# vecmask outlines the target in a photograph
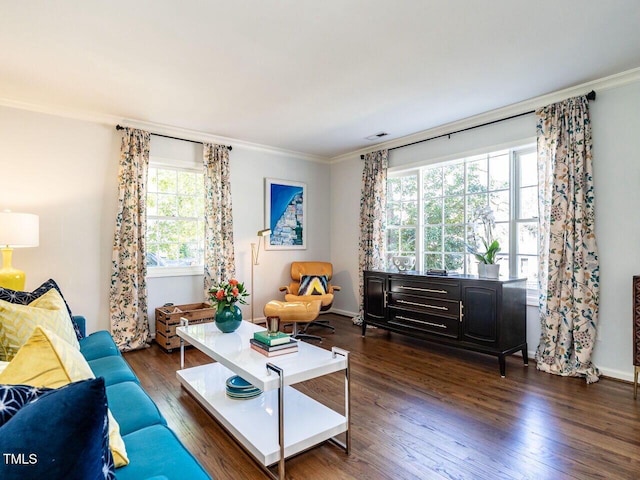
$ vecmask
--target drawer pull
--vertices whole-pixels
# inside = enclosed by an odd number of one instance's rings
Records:
[[[399,288],[407,290],[411,290],[425,292],[442,294],[446,294],[449,293],[445,290],[440,290],[424,288],[405,286],[400,285]]]
[[[419,320],[407,317],[397,315],[395,318],[413,322],[415,322],[435,327],[447,329],[447,326],[443,324],[438,324],[426,321]]]
[[[415,302],[412,302],[399,299],[397,302],[398,303],[406,304],[411,305],[428,308],[441,310],[446,311],[450,310],[449,309],[448,307],[441,306],[437,306]]]

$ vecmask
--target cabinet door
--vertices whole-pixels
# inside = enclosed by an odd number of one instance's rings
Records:
[[[364,281],[364,302],[365,320],[368,322],[380,322],[385,321],[386,315],[386,287],[387,277],[382,275],[371,275],[365,274]]]
[[[490,286],[464,285],[462,289],[463,312],[462,329],[463,340],[486,345],[496,343],[498,339],[497,311],[498,293],[497,289]]]

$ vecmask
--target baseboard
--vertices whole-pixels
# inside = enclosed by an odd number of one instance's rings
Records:
[[[326,313],[333,313],[353,318],[359,314],[356,312],[352,312],[345,310],[333,308],[332,308]]]
[[[598,366],[601,376],[617,380],[633,383],[633,370],[627,372],[614,369],[604,368]],[[531,360],[530,364],[535,368],[535,358],[536,350],[531,351],[531,349],[528,353],[529,360]],[[519,355],[519,353],[515,353],[514,355]]]

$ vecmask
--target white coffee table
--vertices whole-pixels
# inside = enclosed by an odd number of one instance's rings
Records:
[[[240,327],[234,333],[223,333],[212,323],[177,327],[176,332],[181,339],[181,369],[177,373],[178,380],[239,443],[272,478],[284,479],[285,459],[328,440],[339,445],[349,454],[350,447],[350,419],[349,352],[335,347],[329,351],[301,341],[297,352],[269,358],[251,349],[249,341],[254,332],[266,329],[243,320]],[[344,414],[335,411],[290,386],[294,384],[339,371],[345,371],[345,403]],[[226,394],[226,380],[236,374],[262,390],[264,394],[248,400],[231,399]],[[218,362],[184,369],[184,340]],[[346,432],[346,442],[341,442],[334,437]],[[274,474],[268,467],[278,463],[278,475]]]

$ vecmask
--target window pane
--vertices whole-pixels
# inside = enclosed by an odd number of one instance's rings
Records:
[[[429,252],[442,252],[442,229],[439,225],[438,227],[426,227],[424,230],[424,240],[425,250]]]
[[[461,254],[444,254],[445,264],[444,268],[448,271],[462,273],[464,264],[464,256]]]
[[[192,195],[196,193],[196,178],[194,173],[190,172],[182,171],[177,172],[178,180],[178,186],[177,191],[178,193]]]
[[[465,248],[464,247],[464,237],[465,225],[448,226],[448,225],[444,227],[444,252],[464,252]]]
[[[487,162],[486,158],[481,160],[475,161],[467,164],[467,187],[466,191],[470,193],[486,192],[487,188],[487,179],[488,177]]]
[[[418,221],[418,213],[417,202],[405,202],[403,206],[402,225],[417,225]]]
[[[520,187],[536,185],[538,184],[538,176],[537,153],[533,151],[529,153],[519,155]]]
[[[527,284],[528,288],[538,289],[538,260],[537,256],[531,256],[517,255],[517,270],[516,275],[519,277],[527,277]]]
[[[401,181],[401,177],[397,177],[393,178],[389,178],[387,183],[388,195],[388,200],[396,202],[400,200],[402,196]]]
[[[157,192],[157,169],[152,167],[149,167],[148,171],[147,186],[147,191],[150,192]]]
[[[490,158],[489,164],[490,168],[490,177],[489,181],[490,189],[493,190],[504,189],[509,188],[510,179],[509,156],[508,152],[504,154]]]
[[[436,199],[428,200],[424,202],[424,207],[425,224],[442,224],[442,198],[438,198]]]
[[[443,168],[444,180],[444,195],[456,195],[464,193],[464,164],[458,164],[456,165],[448,165]]]
[[[509,209],[510,201],[509,202],[510,195],[508,189],[507,191],[503,191],[490,193],[489,198],[490,206],[493,211],[496,222],[504,221],[508,221],[510,218],[510,213]]]
[[[464,196],[457,196],[455,197],[446,197],[444,201],[444,219],[445,223],[464,223]]]
[[[402,200],[412,200],[417,199],[417,175],[413,175],[409,176],[401,177],[402,193]]]
[[[187,196],[181,195],[177,197],[178,207],[178,215],[182,217],[196,217],[196,204],[194,196]]]
[[[399,229],[395,228],[387,228],[387,243],[386,247],[388,252],[399,252]]]
[[[405,228],[400,231],[401,243],[400,249],[404,252],[415,252],[415,246],[416,230],[411,228]]]
[[[538,218],[538,189],[537,185],[532,187],[520,188],[520,202],[519,209],[520,207],[519,217],[523,219],[532,218]]]
[[[146,200],[147,211],[147,215],[157,215],[157,206],[158,208],[157,202],[158,202],[157,198],[157,194],[153,193],[147,193]]]
[[[163,216],[177,216],[177,198],[175,195],[167,194],[158,194],[158,215]]]
[[[493,231],[494,239],[498,240],[500,247],[500,254],[509,254],[509,223],[496,223],[495,227]]]
[[[475,217],[475,213],[478,209],[487,205],[488,199],[487,194],[476,194],[467,196],[467,215],[466,213],[467,222],[471,221]]]
[[[390,228],[390,226],[399,226],[401,222],[401,209],[400,204],[396,203],[391,203],[387,205],[387,224]]]
[[[176,193],[177,189],[177,172],[173,170],[158,169],[158,191],[164,193]]]
[[[519,223],[517,227],[517,251],[519,254],[538,255],[538,227],[537,223],[531,222]]]
[[[441,167],[436,168],[429,168],[424,171],[423,178],[423,194],[425,198],[438,197],[443,195],[442,187],[443,183],[442,176],[443,172]]]
[[[426,270],[431,269],[440,269],[444,268],[442,260],[442,254],[425,254],[425,260],[424,264]]]

